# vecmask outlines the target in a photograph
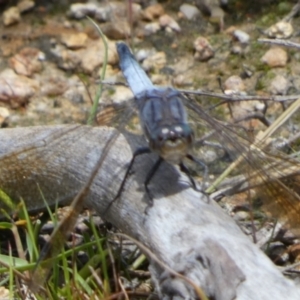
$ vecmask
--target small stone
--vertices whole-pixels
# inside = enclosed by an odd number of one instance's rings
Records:
[[[51,96],[56,96],[61,95],[68,89],[68,85],[66,80],[62,78],[56,77],[48,77],[47,79],[43,78],[43,82],[46,82],[46,84],[42,84],[42,81],[41,84],[41,90],[40,90],[42,95]]]
[[[62,43],[66,45],[69,49],[77,49],[85,47],[88,37],[86,33],[80,32],[81,33],[66,34],[62,35],[61,40]]]
[[[173,31],[180,32],[181,30],[181,29],[178,23],[170,16],[166,14],[160,16],[159,21],[160,26],[166,28],[166,29],[169,28]]]
[[[268,246],[269,257],[276,262],[277,265],[283,265],[287,263],[289,259],[289,256],[286,249],[285,245],[279,242],[272,242],[274,243],[270,243]]]
[[[175,75],[174,82],[174,86],[179,87],[181,87],[185,85],[185,76],[181,74],[180,74],[176,76]]]
[[[110,15],[111,17],[110,9],[107,7],[97,7],[97,8],[94,13],[94,18],[99,21],[102,22],[106,22],[110,21]]]
[[[164,9],[162,5],[157,3],[158,4],[155,4],[151,5],[144,9],[144,12],[143,10],[142,15],[143,19],[150,21],[152,21],[157,18],[161,16],[165,13]]]
[[[223,10],[218,6],[212,6],[210,10],[210,15],[209,20],[212,24],[216,24],[219,25],[220,31],[223,31],[224,29],[224,18],[225,14]]]
[[[245,90],[245,86],[243,81],[240,76],[234,75],[232,76],[230,76],[224,83],[224,93],[227,94],[239,94]]]
[[[153,23],[149,23],[144,26],[144,34],[147,36],[155,33],[159,31],[161,28],[160,24],[157,22],[151,22]]]
[[[90,74],[94,72],[99,67],[103,64],[104,60],[104,46],[102,41],[98,39],[99,40],[88,40],[87,47],[77,50],[73,50],[67,49],[63,46],[58,44],[51,49],[52,54],[56,56],[58,60],[59,67],[65,70],[73,70],[78,69],[86,73]],[[108,58],[107,63],[113,65],[118,62],[118,56],[115,48],[115,44],[107,39],[108,47]]]
[[[282,67],[286,66],[287,60],[288,62],[288,57],[287,53],[284,49],[277,47],[275,47],[268,50],[261,59],[262,62],[270,66],[271,67]]]
[[[70,6],[70,9],[68,13],[68,16],[76,19],[81,19],[85,17],[87,15],[93,15],[97,9],[97,5],[93,3],[75,3]]]
[[[70,240],[66,242],[66,245],[70,248],[78,246],[83,243],[83,239],[84,239],[82,235],[74,233],[71,233],[70,237],[69,238]]]
[[[42,69],[42,65],[41,61],[45,59],[45,54],[38,49],[36,48],[27,47],[22,49],[19,53],[10,58],[9,62],[10,66],[14,69],[16,73],[27,76],[31,77],[34,73],[40,72]]]
[[[113,8],[113,5],[100,6],[94,3],[75,3],[71,5],[69,10],[67,14],[69,17],[77,19],[81,19],[85,17],[86,16],[92,16],[97,20],[101,22],[105,22],[109,21],[111,16],[111,12]],[[113,3],[108,3],[111,4]]]
[[[183,14],[186,19],[191,20],[195,19],[200,13],[199,9],[193,5],[192,5],[185,3],[181,5],[179,9],[182,14]]]
[[[249,43],[250,38],[249,34],[248,34],[245,32],[241,30],[237,29],[238,30],[234,30],[233,35],[233,37],[241,43],[245,44]]]
[[[293,28],[290,22],[280,21],[266,30],[265,31],[264,33],[270,38],[286,39],[291,37],[293,33]]]
[[[231,53],[234,54],[238,55],[243,53],[243,47],[242,49],[241,45],[233,45],[231,49]]]
[[[206,61],[213,57],[214,55],[214,51],[212,47],[207,39],[203,37],[198,37],[194,42],[193,44],[196,51],[194,57],[196,59],[200,61]]]
[[[28,0],[24,0],[20,2],[17,4],[18,10],[19,8],[20,13],[23,13],[28,11],[32,9],[35,5],[34,1]]]
[[[251,65],[248,65],[244,63],[243,62],[242,67],[243,72],[241,73],[241,77],[244,78],[251,78],[255,72],[255,68]]]
[[[0,288],[0,299],[9,299],[11,297],[11,293],[10,290],[2,286]]]
[[[111,39],[116,40],[124,39],[130,36],[131,36],[131,29],[129,24],[127,20],[123,19],[118,19],[113,22],[109,22],[109,23],[103,25],[101,29],[106,36]]]
[[[53,47],[50,50],[53,55],[58,58],[58,66],[64,70],[72,71],[74,70],[80,65],[82,57],[80,57],[79,51],[75,51],[67,49],[63,46],[59,44],[58,44]]]
[[[20,12],[18,8],[19,7],[13,6],[3,12],[3,23],[5,26],[9,26],[19,22],[21,20],[20,13]]]
[[[249,212],[245,211],[241,211],[243,210],[236,212],[234,215],[234,220],[238,222],[248,220],[250,219],[250,215]]]
[[[208,164],[215,162],[218,158],[218,155],[215,149],[205,149],[205,150],[201,152],[201,159],[203,156],[203,159],[207,165]]]
[[[111,99],[114,104],[118,104],[133,98],[134,97],[132,92],[129,88],[122,86],[117,86],[115,89],[115,93],[111,95]]]
[[[92,41],[88,46],[86,49],[78,51],[78,56],[80,57],[82,70],[87,73],[90,74],[103,64],[104,60],[104,46],[102,41],[100,40],[96,40],[98,41]],[[118,57],[115,45],[115,43],[110,41],[107,41],[108,47],[108,52],[107,63],[111,65],[115,65],[118,61]]]
[[[8,109],[4,107],[0,107],[0,126],[2,126],[5,122],[7,118],[8,118],[10,114]]]
[[[128,22],[128,4],[124,1],[104,1],[109,9],[110,13],[110,22],[114,22],[119,19],[127,20]],[[133,3],[134,1],[131,4],[130,13],[133,24],[140,20],[141,16],[142,8],[141,10],[141,5],[136,3]]]
[[[0,73],[0,101],[8,103],[14,108],[21,106],[23,104],[31,97],[36,93],[39,88],[39,84],[37,81],[21,75],[17,75],[12,69],[6,69]]]
[[[138,61],[142,61],[148,57],[155,54],[156,52],[157,51],[153,48],[151,49],[140,49],[136,52],[135,57],[137,60]]]
[[[165,75],[161,74],[152,74],[150,77],[150,78],[153,83],[153,84],[162,86],[167,84],[166,77]]]
[[[143,68],[147,71],[154,70],[158,71],[163,68],[166,64],[166,56],[165,52],[158,52],[153,55],[150,56],[144,60],[142,64]]]
[[[86,233],[89,229],[89,227],[84,222],[86,219],[82,217],[81,217],[77,220],[75,228],[76,230],[76,232],[80,232],[82,235],[85,231]]]
[[[270,93],[274,95],[286,95],[289,87],[289,82],[285,77],[281,75],[277,75],[271,82],[269,89]]]
[[[294,260],[300,261],[300,244],[299,243],[289,246],[288,251],[289,255],[291,256],[294,261],[296,261]]]

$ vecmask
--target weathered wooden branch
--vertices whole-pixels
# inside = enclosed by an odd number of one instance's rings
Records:
[[[94,209],[103,217],[129,235],[137,239],[152,251],[157,258],[174,270],[186,276],[203,289],[209,298],[218,300],[237,299],[300,299],[300,289],[291,281],[285,278],[272,263],[240,230],[233,220],[222,211],[217,204],[190,188],[189,181],[172,166],[163,164],[150,185],[151,190],[155,196],[154,206],[144,213],[147,205],[147,200],[142,183],[156,155],[146,155],[138,159],[120,199],[114,203],[104,216],[105,210],[117,191],[125,172],[126,166],[132,155],[132,151],[136,146],[136,141],[133,137],[120,135],[112,147],[97,175],[86,199],[86,205]],[[31,210],[43,209],[42,194],[51,206],[57,201],[68,203],[88,180],[89,175],[99,158],[106,143],[115,130],[108,128],[95,128],[78,125],[55,126],[5,129],[0,129],[0,188],[16,201],[22,197]],[[192,287],[184,281],[173,276],[152,260],[150,269],[157,289],[163,299],[196,299],[195,293]],[[0,207],[5,207],[1,202]]]

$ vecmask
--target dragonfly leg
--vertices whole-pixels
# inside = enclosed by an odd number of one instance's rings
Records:
[[[203,162],[199,160],[192,156],[192,155],[189,154],[185,156],[187,157],[187,158],[201,166],[204,170],[203,175],[203,179],[201,185],[201,189],[199,190],[196,186],[195,182],[188,169],[183,163],[179,163],[181,164],[179,165],[182,172],[183,172],[187,175],[190,180],[192,185],[195,190],[204,193],[207,197],[207,195],[204,190],[204,184],[207,178],[208,174],[208,169],[207,165]]]
[[[199,191],[197,187],[194,179],[190,173],[190,172],[187,167],[183,164],[183,163],[182,161],[179,165],[181,171],[187,175],[189,179],[194,190]]]
[[[105,214],[113,203],[121,196],[123,190],[127,179],[132,169],[134,163],[137,156],[144,154],[151,153],[151,150],[147,147],[141,147],[136,150],[135,151],[131,160],[128,167],[124,177],[122,181],[116,196],[114,198],[109,204],[104,213]]]
[[[146,207],[146,212],[148,208],[153,206],[153,197],[149,189],[148,185],[158,169],[160,165],[163,161],[163,160],[160,156],[159,158],[155,163],[151,169],[148,173],[145,181],[144,184],[145,189],[147,194],[149,198],[149,203],[147,209]]]

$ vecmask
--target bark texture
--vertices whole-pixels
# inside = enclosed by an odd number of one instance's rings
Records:
[[[147,201],[143,186],[144,179],[155,158],[155,154],[140,156],[134,166],[134,173],[130,176],[120,199],[114,203],[104,216],[106,209],[119,187],[128,163],[139,140],[131,136],[120,135],[112,145],[91,187],[85,202],[86,206],[93,208],[104,218],[129,235],[137,239],[152,251],[158,259],[174,270],[186,276],[203,289],[208,298],[217,300],[250,299],[274,300],[279,299],[300,299],[300,288],[282,275],[268,258],[244,235],[232,219],[223,212],[219,206],[205,196],[191,189],[188,179],[170,165],[163,164],[151,183],[150,188],[154,195],[154,206],[145,212]],[[31,210],[38,210],[44,207],[42,196],[51,205],[55,205],[56,201],[69,203],[87,181],[103,150],[112,135],[117,134],[115,130],[110,128],[95,128],[78,125],[53,126],[7,129],[0,130],[0,188],[18,203],[21,196]],[[157,289],[162,299],[197,299],[193,287],[184,281],[173,276],[152,260],[150,269]],[[4,204],[0,202],[0,208],[6,208]]]

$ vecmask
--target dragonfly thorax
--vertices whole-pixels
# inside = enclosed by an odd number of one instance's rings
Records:
[[[158,127],[153,133],[145,132],[149,142],[149,147],[161,157],[170,163],[175,164],[179,164],[182,160],[187,154],[191,147],[193,142],[193,132],[189,125],[185,124],[178,124],[174,125]]]

